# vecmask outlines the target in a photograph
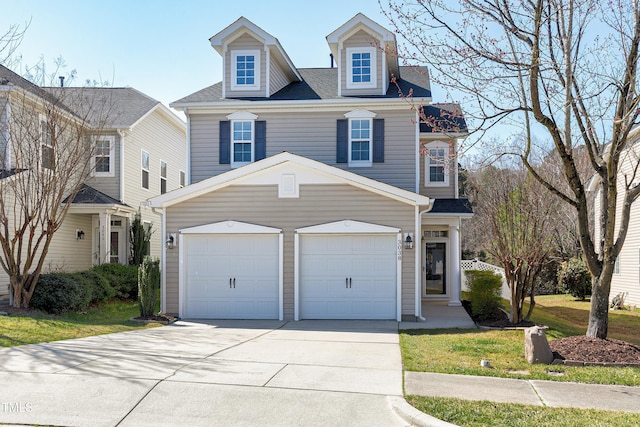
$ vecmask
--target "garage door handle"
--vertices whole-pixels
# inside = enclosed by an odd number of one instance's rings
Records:
[[[232,278],[230,278],[229,281],[229,287],[232,288]]]
[[[236,278],[233,278],[233,287],[235,290],[236,286]]]
[[[349,278],[349,288],[352,288],[352,278]]]
[[[349,278],[345,278],[345,288],[348,288],[349,286]]]

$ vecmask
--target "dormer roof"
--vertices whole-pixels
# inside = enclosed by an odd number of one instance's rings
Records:
[[[399,68],[397,54],[397,46],[395,34],[369,18],[362,13],[358,13],[352,18],[333,32],[326,36],[331,52],[336,57],[338,57],[341,42],[361,30],[371,35],[372,39],[379,43],[379,48],[383,49],[387,57],[387,62],[390,71],[394,76],[399,76]]]
[[[279,60],[281,64],[285,64],[288,69],[289,79],[297,81],[303,80],[302,78],[291,60],[281,45],[277,38],[276,38],[244,17],[240,17],[239,19],[216,34],[209,39],[211,45],[219,54],[223,56],[227,45],[238,38],[247,33],[264,43],[273,57]]]

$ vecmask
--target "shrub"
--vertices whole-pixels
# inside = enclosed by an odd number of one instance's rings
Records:
[[[592,277],[583,259],[573,258],[563,264],[558,275],[559,286],[567,293],[581,300],[585,300],[587,296],[591,294]]]
[[[109,263],[96,266],[91,270],[107,279],[109,286],[114,289],[116,298],[134,300],[136,299],[138,283],[138,272],[137,266],[125,265],[114,263]]]
[[[148,256],[143,262],[138,269],[138,301],[141,317],[153,316],[158,298],[158,291],[160,287],[160,277],[159,260],[152,260]]]
[[[51,313],[56,314],[66,311],[76,311],[85,309],[90,303],[92,298],[92,290],[82,281],[76,279],[73,274],[63,273],[40,274],[37,284],[30,302],[31,307]]]
[[[505,317],[504,316],[501,298],[502,276],[489,271],[470,270],[465,272],[469,284],[472,314],[476,320],[491,320]]]
[[[72,277],[87,287],[91,294],[91,303],[105,302],[114,298],[116,294],[116,290],[112,287],[106,277],[93,269],[73,274]]]

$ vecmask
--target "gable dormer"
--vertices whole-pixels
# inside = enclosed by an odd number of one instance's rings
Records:
[[[303,80],[277,39],[244,17],[241,17],[231,25],[210,38],[211,45],[223,58],[223,81],[222,98],[267,98],[290,83]]]
[[[397,49],[396,40],[394,34],[362,14],[358,14],[326,37],[333,55],[337,62],[338,70],[338,96],[360,96],[385,95],[392,75],[399,77],[399,67],[396,53]]]

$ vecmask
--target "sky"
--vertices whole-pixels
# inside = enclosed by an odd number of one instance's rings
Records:
[[[360,12],[390,30],[390,23],[382,13],[377,0],[258,0],[231,1],[211,0],[152,1],[144,0],[0,0],[4,5],[0,14],[0,34],[4,34],[10,25],[31,22],[17,51],[22,57],[21,66],[33,66],[43,56],[50,71],[54,58],[63,57],[67,65],[62,75],[75,69],[78,73],[73,85],[83,85],[86,80],[109,81],[113,87],[132,87],[168,105],[172,102],[222,80],[222,57],[210,46],[209,38],[243,16],[278,39],[297,68],[328,67],[330,62],[326,36]],[[19,66],[13,71],[23,74]],[[437,88],[433,100],[437,101]]]

